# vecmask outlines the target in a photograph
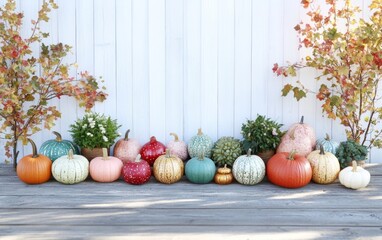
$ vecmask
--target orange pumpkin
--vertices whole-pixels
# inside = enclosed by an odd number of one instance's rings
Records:
[[[306,185],[311,181],[312,175],[312,171],[311,166],[308,160],[302,155],[294,154],[297,152],[293,151],[289,153],[284,152],[275,154],[268,162],[266,167],[268,180],[276,185],[287,188],[297,188],[302,187]]]
[[[107,149],[103,147],[103,157],[97,157],[92,160],[91,160],[89,168],[92,179],[98,182],[112,182],[116,180],[120,177],[123,165],[122,161],[119,159],[115,157],[108,156]]]
[[[40,184],[48,181],[51,177],[51,171],[52,161],[46,156],[37,153],[37,149],[35,144],[30,138],[28,140],[32,146],[33,153],[29,155],[23,157],[19,162],[16,169],[18,178],[24,182],[28,184]]]

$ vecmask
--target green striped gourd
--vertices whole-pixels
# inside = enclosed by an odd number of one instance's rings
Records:
[[[241,155],[242,151],[241,144],[239,140],[232,137],[222,137],[216,142],[214,147],[212,150],[212,160],[220,166],[224,166],[226,163],[228,166],[232,166],[235,160]]]
[[[211,138],[207,135],[203,134],[201,127],[200,129],[199,127],[197,135],[191,138],[188,145],[188,151],[191,158],[197,157],[201,154],[203,153],[205,157],[209,158],[211,157],[211,153],[213,146],[213,142]]]
[[[71,148],[75,155],[80,153],[78,146],[72,142],[68,140],[63,140],[60,134],[60,133],[53,131],[53,134],[56,135],[56,139],[47,141],[42,144],[39,150],[39,153],[44,155],[48,157],[53,161],[54,161],[60,157],[63,156],[67,155],[69,150],[70,150]]]
[[[233,169],[232,169],[234,177],[239,183],[246,185],[254,185],[262,181],[265,175],[265,165],[263,160],[259,157],[255,155],[251,155],[251,149],[249,149],[247,153],[247,155],[243,155],[237,158],[234,163],[233,165]]]
[[[326,137],[323,139],[318,139],[316,143],[316,149],[319,150],[321,145],[322,145],[325,152],[332,152],[330,153],[335,154],[340,144],[338,144],[340,143],[335,141],[330,138],[329,134],[326,134]]]
[[[84,181],[88,177],[89,171],[89,162],[84,156],[78,155],[74,155],[72,149],[70,149],[67,155],[61,157],[57,159],[53,162],[52,169],[52,174],[55,179],[59,182],[66,184],[73,184],[78,183]]]
[[[213,161],[209,158],[205,157],[202,152],[198,157],[191,158],[187,163],[185,167],[185,173],[189,181],[193,182],[194,183],[203,184],[208,183],[212,181],[215,175],[216,169],[216,167]]]

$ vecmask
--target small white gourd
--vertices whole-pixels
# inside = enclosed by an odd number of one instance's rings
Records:
[[[342,170],[339,175],[339,179],[341,184],[348,188],[354,189],[358,189],[366,187],[369,184],[370,180],[370,173],[366,170],[359,166],[357,166],[357,162],[356,161],[352,161],[352,166],[347,167]]]
[[[247,155],[243,155],[237,158],[234,163],[233,166],[232,170],[234,178],[240,183],[246,185],[254,185],[262,181],[265,175],[265,165],[263,160],[259,157],[255,155],[251,155],[251,149],[249,149],[247,153]]]
[[[59,182],[65,184],[73,184],[78,183],[84,181],[88,177],[89,171],[89,162],[84,156],[78,155],[73,155],[73,152],[70,148],[68,155],[60,157],[53,162],[52,169],[52,174],[55,179]]]

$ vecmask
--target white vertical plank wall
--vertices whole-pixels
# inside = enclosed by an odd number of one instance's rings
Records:
[[[120,132],[131,129],[131,135],[144,143],[154,134],[159,141],[167,143],[171,139],[169,133],[174,132],[187,141],[196,133],[199,127],[215,140],[223,136],[241,137],[240,131],[242,123],[249,119],[254,119],[259,114],[266,115],[284,124],[285,129],[304,115],[307,123],[311,124],[316,130],[318,137],[323,137],[328,132],[336,140],[345,140],[344,128],[336,122],[327,119],[321,112],[320,104],[313,95],[297,103],[291,96],[281,98],[282,85],[292,80],[276,77],[271,71],[274,62],[283,63],[298,61],[305,53],[297,51],[298,39],[293,27],[304,17],[304,11],[300,5],[301,0],[271,0],[267,1],[247,0],[56,0],[60,8],[50,14],[51,23],[41,25],[43,29],[51,33],[46,43],[64,42],[73,46],[73,55],[66,58],[66,62],[78,62],[79,68],[72,71],[73,75],[86,70],[97,76],[102,76],[109,96],[106,101],[95,106],[94,111],[103,113],[117,119],[122,126]],[[62,117],[53,129],[60,131],[65,138],[70,138],[69,125],[84,114],[84,110],[75,106],[74,100],[65,98],[51,102],[62,110]],[[26,23],[23,35],[29,32],[29,20],[36,17],[37,10],[42,1],[19,1],[18,9],[25,13]],[[309,88],[316,89],[320,86],[310,80],[316,76],[318,72],[307,70],[298,74],[301,81],[310,81]],[[382,162],[382,151],[373,149],[370,155],[370,162]],[[38,144],[53,137],[45,130],[34,136]],[[355,3],[366,9],[371,0],[356,0]],[[21,154],[28,154],[30,148],[21,149]],[[367,16],[368,12],[362,12],[363,16]]]

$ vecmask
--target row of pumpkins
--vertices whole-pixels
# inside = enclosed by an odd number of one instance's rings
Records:
[[[117,180],[122,175],[125,181],[132,184],[142,184],[148,181],[151,175],[151,165],[153,169],[154,177],[160,182],[169,184],[179,181],[184,173],[191,182],[198,183],[209,183],[214,179],[217,184],[230,184],[234,177],[239,183],[247,185],[254,185],[262,181],[266,173],[270,181],[277,185],[288,188],[296,188],[304,186],[312,180],[317,183],[326,184],[334,182],[339,175],[340,182],[347,187],[355,189],[367,186],[370,180],[370,174],[354,162],[352,167],[345,168],[340,173],[340,166],[338,160],[332,153],[325,151],[325,147],[333,147],[329,144],[322,142],[320,150],[312,151],[316,145],[314,130],[302,121],[292,126],[284,136],[276,154],[265,165],[262,159],[248,151],[247,155],[239,156],[235,161],[231,170],[225,166],[216,170],[215,163],[210,159],[213,141],[199,129],[198,134],[191,139],[188,146],[174,134],[175,140],[170,142],[167,147],[152,137],[149,142],[141,148],[138,141],[128,138],[129,130],[126,134],[125,138],[117,141],[114,151],[114,157],[108,156],[107,149],[103,149],[103,156],[94,158],[90,162],[85,157],[78,155],[79,151],[78,147],[68,140],[62,140],[60,135],[56,133],[58,139],[45,142],[40,149],[39,155],[35,145],[31,139],[33,153],[21,159],[17,167],[17,174],[22,181],[31,184],[41,183],[49,180],[52,172],[54,178],[58,181],[67,184],[77,183],[87,179],[89,172],[93,180],[100,182],[111,182]],[[189,153],[191,158],[184,167],[183,161],[187,159]]]

